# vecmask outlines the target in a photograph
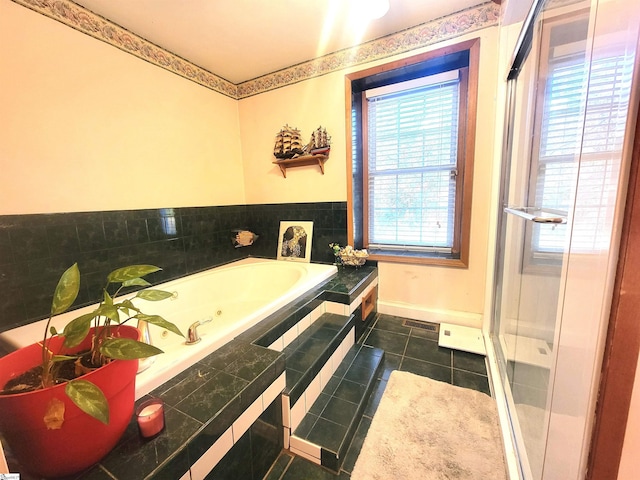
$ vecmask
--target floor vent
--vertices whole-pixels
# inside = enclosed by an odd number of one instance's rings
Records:
[[[410,327],[418,328],[433,332],[438,333],[439,329],[439,324],[408,319],[403,320],[403,326]]]

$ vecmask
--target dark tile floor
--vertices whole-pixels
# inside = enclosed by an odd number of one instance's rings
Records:
[[[490,394],[484,356],[438,347],[438,333],[419,328],[403,326],[403,318],[379,313],[372,327],[366,331],[360,341],[365,344],[384,349],[385,353],[384,365],[381,371],[339,474],[333,472],[291,454],[287,451],[283,451],[264,480],[348,480],[357,458],[376,409],[379,403],[391,371],[396,370],[407,371],[463,387],[470,388]]]

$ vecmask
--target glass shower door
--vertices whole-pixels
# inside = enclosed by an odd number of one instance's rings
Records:
[[[544,7],[540,7],[540,13],[530,25],[527,35],[526,55],[519,56],[521,63],[512,71],[509,81],[508,139],[505,152],[507,160],[503,174],[502,204],[492,339],[494,343],[514,430],[514,437],[526,478],[541,479],[549,424],[552,377],[557,355],[556,345],[561,321],[563,284],[570,242],[570,223],[574,204],[585,110],[584,87],[587,80],[584,69],[587,56],[588,9],[553,21]]]
[[[616,258],[616,227],[624,207],[625,164],[632,141],[627,133],[637,43],[640,8],[629,0],[592,1],[588,2],[537,2],[532,20],[523,30],[508,81],[508,108],[502,185],[492,331],[491,336],[524,479],[582,479],[589,447],[589,430],[594,410],[602,342],[606,329]]]

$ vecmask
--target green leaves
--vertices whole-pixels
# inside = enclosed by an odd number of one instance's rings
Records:
[[[131,339],[123,338],[112,338],[104,341],[100,348],[100,352],[107,357],[118,360],[128,360],[145,358],[162,353],[164,352],[157,347]]]
[[[122,283],[123,287],[136,286],[144,286],[142,287],[150,286],[151,284],[145,280],[141,278],[133,278],[135,279],[128,280]]]
[[[177,326],[170,322],[169,322],[162,317],[157,315],[147,315],[142,313],[138,313],[134,318],[136,318],[140,321],[145,321],[148,323],[153,324],[160,327],[170,331],[180,336],[184,337],[183,333],[179,330]]]
[[[148,289],[137,292],[136,298],[139,298],[150,301],[158,301],[166,299],[171,297],[174,295],[170,292],[164,291],[161,290]]]
[[[66,395],[72,400],[74,404],[84,412],[90,415],[105,424],[109,424],[109,407],[108,402],[102,391],[95,385],[88,381],[79,379],[68,382],[65,388]]]
[[[107,279],[109,283],[122,283],[135,280],[148,274],[161,270],[160,268],[152,265],[133,265],[114,270],[108,275]]]
[[[172,293],[154,289],[140,290],[132,298],[123,300],[119,304],[113,301],[124,287],[147,287],[152,285],[141,277],[162,270],[154,265],[132,265],[112,271],[108,276],[101,303],[92,312],[79,316],[66,325],[63,332],[58,332],[50,323],[52,317],[67,310],[77,298],[80,284],[80,275],[77,263],[64,272],[58,283],[52,300],[51,315],[45,331],[45,337],[43,341],[43,385],[51,385],[55,383],[55,368],[51,368],[52,363],[75,358],[69,355],[53,355],[47,348],[47,336],[64,335],[64,348],[78,347],[90,334],[92,324],[96,325],[95,337],[91,341],[93,359],[135,360],[150,357],[164,352],[157,347],[128,338],[110,337],[116,334],[113,324],[123,324],[128,321],[135,319],[149,323],[184,337],[177,327],[160,316],[143,314],[131,301],[139,298],[148,301],[160,301],[171,297]],[[109,407],[108,402],[101,390],[91,382],[78,378],[68,382],[64,391],[77,407],[105,424],[109,424]],[[64,420],[64,406],[54,405],[51,411],[51,428],[59,428]],[[113,283],[121,283],[112,298],[106,288]]]
[[[118,311],[118,306],[114,305],[102,304],[93,313],[94,317],[101,316],[105,316],[110,320],[116,323],[120,323],[120,319]]]
[[[89,332],[92,319],[95,318],[95,313],[93,312],[78,317],[67,324],[64,329],[62,335],[65,337],[64,342],[64,346],[68,348],[74,347],[80,344]]]
[[[75,263],[63,273],[54,292],[51,309],[51,316],[59,314],[67,310],[73,303],[77,297],[79,291],[80,281],[80,274],[77,263]]]

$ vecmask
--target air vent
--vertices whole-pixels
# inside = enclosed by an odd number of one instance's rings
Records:
[[[439,324],[408,319],[403,320],[403,326],[417,328],[437,333],[439,332]]]

